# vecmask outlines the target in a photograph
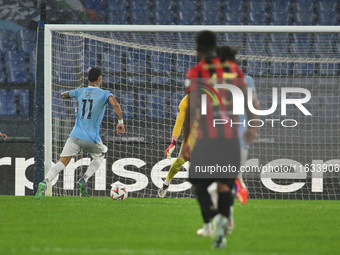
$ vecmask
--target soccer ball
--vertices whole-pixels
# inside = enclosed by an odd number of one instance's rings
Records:
[[[123,200],[127,198],[128,194],[128,193],[125,186],[119,185],[112,185],[110,193],[110,197],[114,200]]]

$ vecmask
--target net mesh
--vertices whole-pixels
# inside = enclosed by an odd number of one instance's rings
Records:
[[[62,100],[59,93],[86,85],[86,72],[90,66],[101,67],[103,74],[102,88],[111,91],[121,106],[127,133],[119,136],[114,132],[117,121],[112,107],[108,106],[101,128],[101,138],[109,149],[105,161],[88,184],[89,194],[93,196],[108,196],[111,184],[120,182],[126,185],[131,196],[142,197],[155,197],[173,160],[164,159],[164,152],[170,142],[179,102],[184,96],[184,85],[185,73],[197,63],[195,48],[195,33],[144,32],[63,32],[52,32],[52,120],[53,162],[57,162],[65,142],[73,127],[77,113],[77,102],[73,100]],[[281,95],[281,89],[287,87],[298,87],[308,89],[313,97],[305,106],[313,115],[307,117],[293,105],[287,105],[287,115],[282,117],[280,103],[272,115],[260,118],[267,124],[259,129],[260,137],[250,150],[247,165],[256,165],[260,167],[276,160],[284,159],[288,166],[292,161],[301,163],[303,166],[321,162],[330,165],[339,164],[339,72],[340,34],[320,33],[218,33],[218,45],[230,45],[238,50],[237,59],[243,71],[253,77],[257,93],[262,109],[269,109],[272,104],[272,88],[277,86],[279,100]],[[339,178],[329,178],[308,172],[306,178],[272,179],[274,185],[262,179],[260,173],[243,174],[252,198],[304,198],[339,199]],[[81,154],[60,174],[53,188],[53,195],[80,195],[75,185],[91,160],[89,155]],[[184,178],[188,175],[186,164],[175,177],[169,190],[169,197],[192,197],[191,186]],[[281,124],[290,125],[285,119],[294,119],[299,124],[293,128],[286,128]],[[273,129],[266,119],[276,119]],[[287,94],[288,98],[299,97],[295,94]],[[179,147],[173,155],[177,156]]]

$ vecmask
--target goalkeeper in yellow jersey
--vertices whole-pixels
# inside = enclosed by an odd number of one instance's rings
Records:
[[[165,156],[170,159],[171,155],[174,150],[177,143],[177,141],[181,133],[182,128],[184,123],[186,110],[188,106],[188,95],[186,95],[181,101],[179,105],[179,111],[176,120],[172,135],[172,140],[170,145],[166,150],[165,152]],[[189,160],[189,156],[182,147],[181,147],[179,155],[177,159],[173,162],[171,166],[161,189],[159,189],[158,193],[159,197],[165,197],[166,194],[171,181],[180,169],[183,164],[187,161]],[[190,136],[188,139],[188,144],[190,144]]]

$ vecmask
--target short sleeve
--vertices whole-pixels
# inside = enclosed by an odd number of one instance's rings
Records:
[[[252,77],[248,75],[244,76],[246,77],[247,84],[250,89],[251,87],[253,91],[256,92],[256,89],[254,85],[254,81]]]
[[[76,90],[70,90],[69,92],[69,96],[72,98],[77,98],[78,92],[79,89],[74,89]]]
[[[109,91],[106,91],[104,97],[104,101],[105,99],[107,103],[109,98],[111,95],[113,98],[113,94]]]

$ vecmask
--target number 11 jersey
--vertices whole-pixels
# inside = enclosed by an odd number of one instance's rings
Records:
[[[84,141],[91,142],[99,143],[101,140],[99,135],[100,127],[105,111],[110,96],[114,96],[108,91],[95,87],[90,86],[88,87],[84,87],[69,91],[69,96],[72,98],[77,100],[79,105],[77,117],[75,125],[70,135],[72,137],[74,137]]]

